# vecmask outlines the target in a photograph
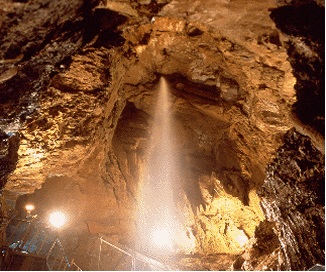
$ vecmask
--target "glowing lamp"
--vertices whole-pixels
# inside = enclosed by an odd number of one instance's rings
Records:
[[[35,208],[36,207],[32,204],[27,204],[26,203],[25,208],[27,212],[27,216],[31,215],[31,213]]]
[[[64,226],[67,220],[66,216],[63,212],[59,211],[54,211],[56,212],[52,212],[49,217],[49,221],[53,227],[58,228],[60,228]]]

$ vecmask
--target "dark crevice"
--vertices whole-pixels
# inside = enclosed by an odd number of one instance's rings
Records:
[[[83,16],[83,19],[81,23],[81,27],[83,30],[83,45],[84,45],[91,41],[98,32],[98,29],[94,28],[96,26],[95,24],[94,13],[93,9],[100,3],[100,0],[83,0],[83,4],[81,8],[81,12]]]
[[[15,169],[18,158],[18,154],[17,153],[19,146],[20,139],[20,135],[17,133],[8,133],[8,134],[1,130],[0,131],[0,188],[1,190],[4,186],[6,182],[8,175]]]
[[[298,37],[305,37],[309,40],[321,43],[324,42],[325,32],[324,33],[325,15],[325,11],[323,7],[319,6],[314,2],[306,3],[295,5],[282,6],[282,7],[272,10],[271,15],[270,15],[273,20],[278,28],[284,33]]]
[[[127,17],[124,16],[114,11],[104,8],[96,8],[93,14],[87,14],[84,21],[84,30],[83,44],[90,42],[97,36],[96,41],[93,45],[95,47],[100,47],[102,46],[108,48],[119,46],[121,46],[126,40],[121,36],[121,32],[116,28],[127,21]]]
[[[289,56],[289,60],[293,68],[293,73],[297,80],[295,87],[297,97],[297,101],[293,106],[293,113],[306,125],[308,125],[324,136],[325,126],[325,62],[325,48],[324,44],[325,36],[325,11],[324,7],[318,6],[315,2],[311,1],[301,3],[298,0],[295,5],[282,6],[271,11],[270,15],[279,29],[289,37],[285,44]]]
[[[102,46],[106,48],[110,48],[115,47],[122,46],[125,41],[126,40],[122,37],[120,32],[113,31],[109,29],[107,30],[101,31],[96,41],[93,45],[95,48],[99,48]]]

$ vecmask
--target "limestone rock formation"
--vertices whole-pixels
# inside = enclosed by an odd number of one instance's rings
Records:
[[[325,247],[324,242],[325,217],[324,202],[324,193],[325,189],[324,176],[324,157],[312,144],[308,137],[300,135],[295,129],[292,129],[285,134],[284,145],[279,148],[273,161],[266,169],[267,176],[259,192],[262,207],[266,216],[266,220],[259,225],[255,231],[256,240],[248,254],[244,255],[242,259],[242,267],[251,270],[264,270],[272,268],[274,270],[307,270],[324,258],[323,248]],[[271,255],[277,256],[278,261],[275,259],[266,256]],[[287,165],[286,169],[283,165]]]
[[[171,96],[171,113],[178,157],[175,166],[179,171],[173,198],[183,225],[186,243],[176,251],[173,268],[191,270],[276,270],[305,270],[317,263],[324,263],[324,166],[324,30],[324,4],[320,1],[247,1],[199,1],[175,0],[99,1],[95,0],[53,1],[44,0],[0,1],[0,105],[0,179],[2,187],[2,214],[23,216],[26,201],[35,202],[37,215],[45,221],[49,211],[58,208],[66,211],[70,224],[60,235],[69,255],[84,269],[97,269],[98,236],[102,235],[132,248],[137,248],[137,210],[140,204],[139,191],[146,168],[159,79],[163,76],[168,83]],[[123,264],[115,260],[104,269],[124,269]],[[301,17],[311,18],[306,23]]]

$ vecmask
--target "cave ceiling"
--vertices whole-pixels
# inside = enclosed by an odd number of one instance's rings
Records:
[[[169,86],[173,132],[177,138],[175,149],[179,156],[178,167],[183,170],[175,194],[175,202],[184,218],[185,228],[190,228],[196,242],[192,249],[181,249],[184,254],[205,254],[201,260],[179,260],[179,268],[224,270],[232,264],[234,269],[252,270],[279,269],[305,269],[324,258],[320,250],[307,249],[310,259],[297,261],[299,254],[294,254],[281,246],[289,242],[283,237],[285,231],[300,241],[296,247],[299,253],[307,234],[287,226],[287,220],[306,222],[315,240],[324,225],[310,225],[324,213],[323,197],[319,194],[324,173],[324,112],[323,41],[317,25],[323,21],[324,3],[320,1],[230,1],[148,0],[126,1],[48,1],[0,1],[0,47],[0,97],[1,182],[7,205],[3,212],[9,214],[19,211],[28,200],[34,202],[41,217],[54,208],[64,209],[72,220],[64,241],[75,258],[91,270],[91,264],[83,258],[93,250],[92,239],[85,236],[104,234],[114,240],[132,246],[137,224],[135,214],[142,174],[145,169],[159,83],[163,77]],[[301,193],[311,200],[301,199],[310,216],[283,213],[284,199],[292,199],[288,210],[297,210]],[[305,25],[297,19],[308,11],[316,15]],[[206,259],[209,254],[230,255],[219,261]],[[298,189],[292,196],[286,195],[290,187]],[[254,265],[250,257],[259,259]],[[269,248],[262,246],[268,239]],[[299,187],[294,180],[302,180]],[[284,14],[290,14],[292,19],[287,19]]]

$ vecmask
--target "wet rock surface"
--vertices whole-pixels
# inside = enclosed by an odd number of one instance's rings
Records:
[[[308,138],[300,135],[295,130],[291,130],[285,136],[285,143],[276,154],[276,158],[273,163],[267,167],[267,176],[265,181],[259,194],[261,201],[267,220],[277,222],[275,227],[281,246],[281,254],[282,258],[285,262],[280,263],[279,268],[283,270],[292,270],[307,269],[318,263],[324,263],[324,253],[325,241],[324,232],[325,226],[324,193],[325,189],[324,156],[315,149]],[[287,168],[282,167],[287,164]],[[279,197],[275,199],[275,194]]]
[[[255,230],[255,241],[252,248],[243,256],[241,269],[250,270],[264,270],[268,269],[279,270],[306,270],[318,263],[323,264],[325,260],[324,251],[325,242],[324,233],[325,226],[324,193],[325,189],[324,157],[320,152],[313,147],[309,138],[301,135],[293,128],[284,136],[284,143],[276,153],[273,162],[267,166],[266,173],[267,175],[263,185],[258,193],[266,218]],[[274,258],[267,257],[274,254]]]
[[[187,1],[183,0],[161,1],[29,1],[2,1],[0,16],[1,57],[0,66],[0,177],[10,213],[17,211],[21,213],[25,203],[32,200],[37,206],[37,212],[45,221],[48,210],[59,207],[67,211],[72,223],[62,234],[63,242],[72,258],[85,270],[97,268],[98,235],[104,234],[112,240],[134,247],[137,225],[134,213],[138,202],[137,196],[146,162],[158,82],[161,76],[166,77],[172,96],[171,110],[175,133],[178,139],[177,151],[180,157],[178,166],[183,172],[176,185],[175,202],[184,218],[187,234],[195,243],[195,247],[179,252],[176,268],[190,270],[268,270],[272,269],[295,270],[307,269],[317,262],[323,262],[324,228],[324,161],[323,109],[324,59],[323,35],[315,27],[323,21],[323,4],[313,1],[228,1]],[[308,13],[311,18],[307,24],[297,19]]]

